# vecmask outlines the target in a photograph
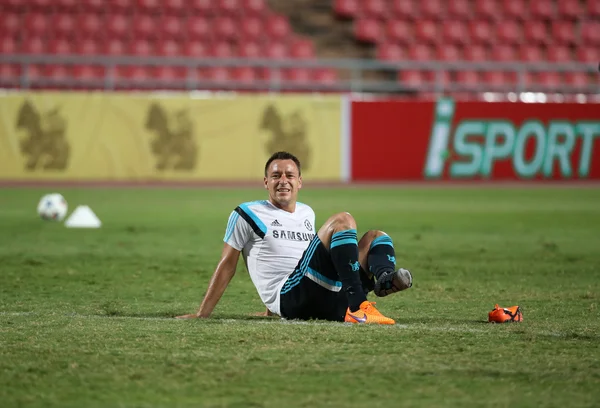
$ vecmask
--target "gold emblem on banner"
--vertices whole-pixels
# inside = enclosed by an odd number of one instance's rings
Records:
[[[284,117],[279,112],[274,105],[269,105],[263,113],[262,120],[260,128],[271,132],[271,138],[265,146],[268,156],[277,151],[287,151],[298,157],[304,169],[310,169],[310,148],[307,138],[307,123],[298,110]]]
[[[66,139],[65,134],[67,123],[61,115],[58,106],[46,112],[40,113],[30,101],[26,100],[19,110],[16,122],[16,128],[24,130],[28,135],[20,141],[20,149],[22,154],[28,158],[25,164],[25,169],[29,171],[34,171],[40,168],[44,170],[65,170],[67,166],[70,152],[70,147]]]
[[[151,149],[157,160],[155,167],[158,171],[173,170],[185,171],[194,169],[197,161],[198,149],[196,142],[193,136],[194,125],[190,118],[188,109],[184,109],[178,110],[172,113],[167,112],[164,107],[157,103],[154,103],[149,107],[145,128],[155,133],[155,137],[151,142]]]

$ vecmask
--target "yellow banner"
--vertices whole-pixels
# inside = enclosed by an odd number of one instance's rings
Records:
[[[340,140],[341,102],[338,96],[277,96],[261,95],[222,97],[208,96],[196,97],[192,94],[78,93],[39,92],[0,95],[0,180],[155,180],[248,181],[262,178],[265,162],[274,151],[285,150],[298,156],[303,166],[303,177],[312,180],[340,180]]]

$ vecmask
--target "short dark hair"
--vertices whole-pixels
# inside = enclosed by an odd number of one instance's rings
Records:
[[[274,160],[292,160],[296,165],[298,169],[299,175],[300,177],[301,173],[301,166],[300,162],[296,156],[288,152],[284,151],[280,151],[275,153],[270,157],[266,163],[264,174],[265,172],[265,177],[267,176],[267,172],[270,165]]]

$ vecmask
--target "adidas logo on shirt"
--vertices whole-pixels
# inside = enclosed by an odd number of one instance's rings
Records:
[[[271,226],[280,227],[283,225],[279,223],[278,220],[275,219],[271,224]]]

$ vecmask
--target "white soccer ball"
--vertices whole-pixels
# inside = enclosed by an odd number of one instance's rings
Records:
[[[68,205],[66,200],[61,194],[57,193],[51,193],[53,194],[48,194],[42,197],[38,204],[37,211],[40,217],[45,220],[62,221],[66,215],[68,210]]]

